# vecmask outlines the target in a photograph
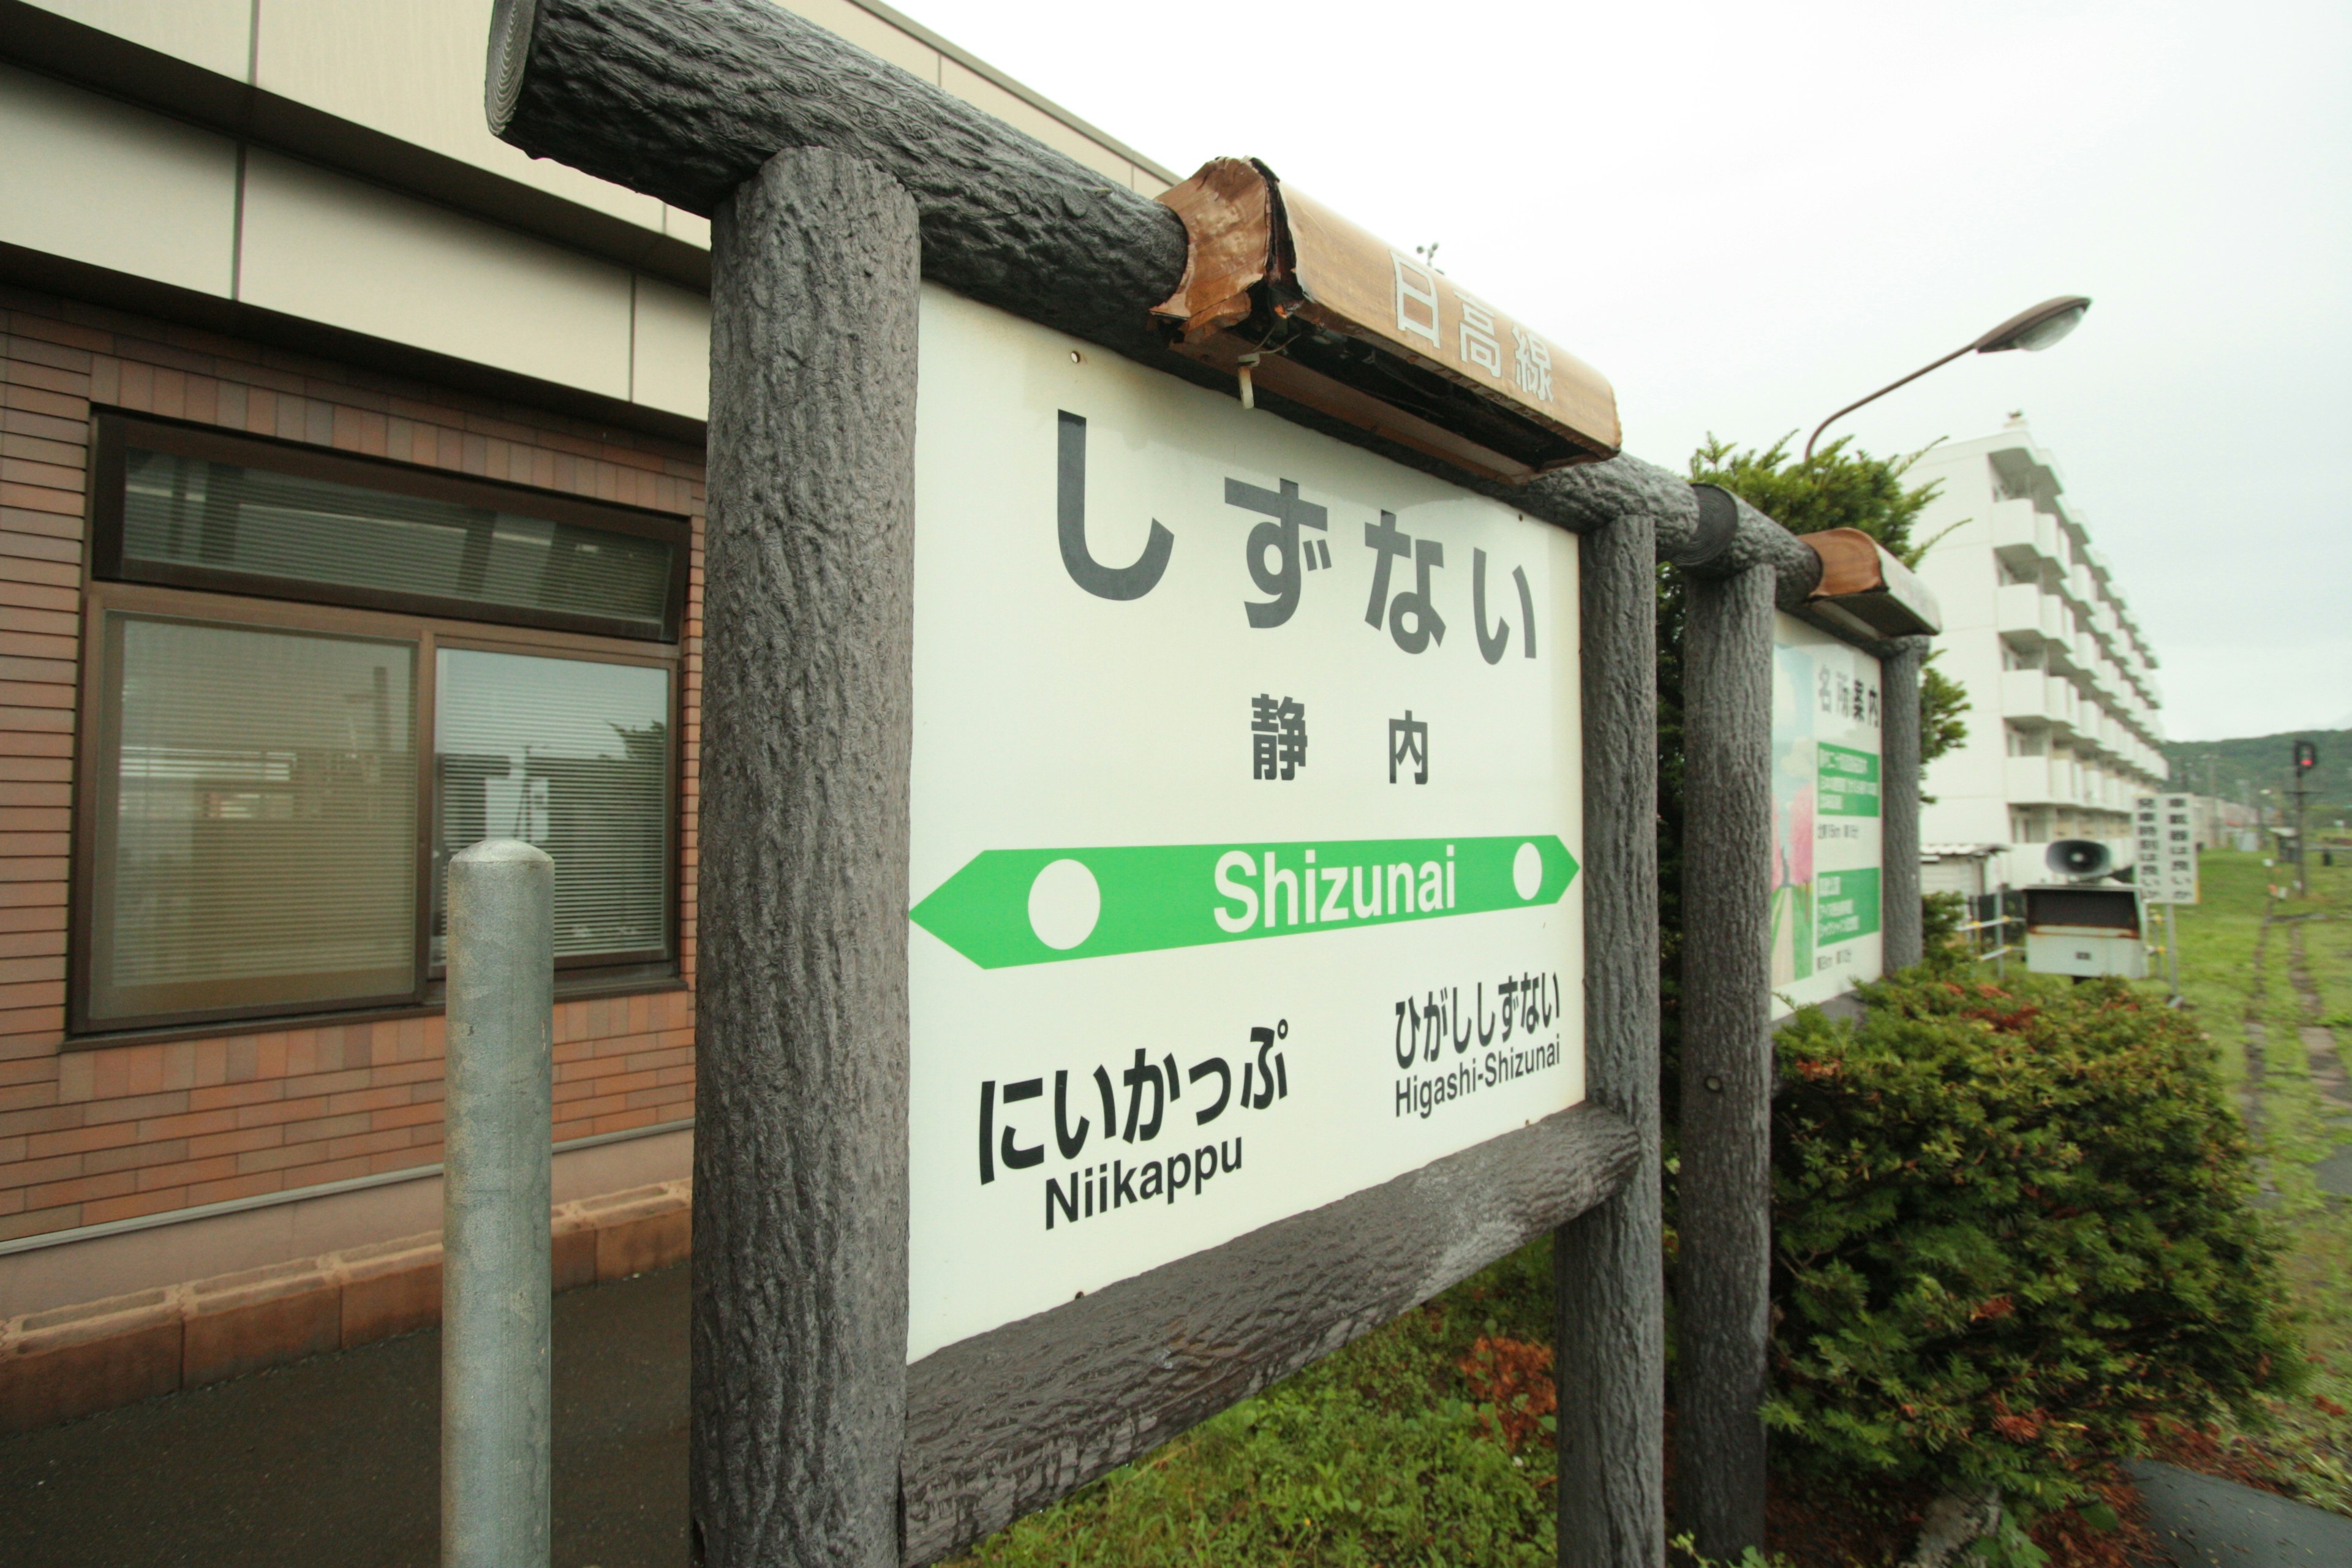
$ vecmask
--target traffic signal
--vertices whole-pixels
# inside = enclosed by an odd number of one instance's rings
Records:
[[[2294,743],[2294,763],[2297,777],[2305,774],[2315,767],[2318,759],[2315,743],[2308,741],[2298,741]]]

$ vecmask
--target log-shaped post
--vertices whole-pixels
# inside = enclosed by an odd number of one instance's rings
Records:
[[[1555,1232],[1554,1262],[1559,1395],[1558,1560],[1563,1568],[1657,1568],[1664,1554],[1662,1457],[1664,1371],[1656,869],[1655,519],[1636,512],[1584,534],[1581,550],[1582,680],[1585,867],[1587,1100],[1628,1117],[1639,1136],[1640,1155],[1620,1192]]]
[[[1766,1390],[1769,1274],[1770,905],[1774,836],[1771,758],[1775,576],[1760,565],[1721,578],[1688,575],[1684,658],[1685,795],[1678,1205],[1676,1521],[1690,1531],[1703,1557],[1729,1562],[1764,1542],[1766,1435],[1759,1410]]]
[[[718,207],[713,230],[713,318],[703,718],[698,1091],[694,1214],[690,1485],[695,1562],[719,1567],[898,1568],[899,1462],[905,1428],[908,1213],[908,928],[914,450],[919,253],[915,203],[887,174],[842,153],[807,147],[778,153]]]
[[[1888,973],[1920,963],[1923,956],[1923,915],[1920,868],[1920,815],[1922,782],[1922,670],[1930,640],[1923,636],[1896,638],[1882,663],[1883,724],[1881,773],[1883,963]]]

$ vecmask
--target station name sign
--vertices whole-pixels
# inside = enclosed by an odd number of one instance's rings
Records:
[[[918,437],[910,1009],[910,1360],[1391,1178],[1578,1103],[1583,1098],[1578,547],[1575,536],[1489,500],[938,289],[922,295]]]

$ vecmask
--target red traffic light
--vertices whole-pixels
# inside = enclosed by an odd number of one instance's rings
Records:
[[[2307,741],[2297,741],[2294,747],[2294,765],[2299,773],[2306,772],[2315,767],[2318,759],[2315,743]]]

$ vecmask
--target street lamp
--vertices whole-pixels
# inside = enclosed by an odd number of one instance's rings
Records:
[[[2092,303],[2087,297],[2063,296],[2045,301],[2008,320],[1974,341],[1831,415],[1812,432],[1803,454],[1808,461],[1822,431],[1837,419],[1970,352],[1987,353],[2020,349],[2036,353],[2052,346],[2074,330]]]

